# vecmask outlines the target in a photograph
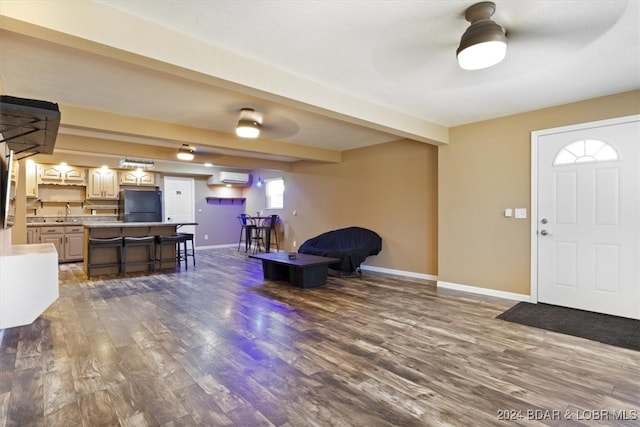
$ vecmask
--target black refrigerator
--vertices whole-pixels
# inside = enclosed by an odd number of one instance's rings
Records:
[[[162,222],[162,191],[121,190],[119,194],[119,204],[118,216],[119,220],[126,222]]]

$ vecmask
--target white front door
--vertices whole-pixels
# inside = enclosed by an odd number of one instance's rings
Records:
[[[640,121],[635,120],[618,123],[585,124],[585,128],[573,127],[568,130],[556,129],[549,133],[541,133],[537,136],[538,152],[537,272],[538,284],[538,301],[547,303],[632,318],[640,319],[640,247],[640,190],[638,170],[640,166]]]
[[[194,222],[195,216],[195,206],[194,201],[195,197],[194,193],[195,191],[193,178],[177,177],[164,177],[164,204],[165,208],[164,217],[164,221],[169,222]],[[195,233],[195,226],[182,226],[179,232]]]

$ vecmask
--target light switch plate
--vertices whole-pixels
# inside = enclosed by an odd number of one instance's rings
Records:
[[[505,217],[512,217],[513,213],[513,210],[510,208],[506,208],[504,214]]]
[[[527,212],[526,208],[516,208],[515,211],[515,218],[518,219],[526,219],[527,217]]]

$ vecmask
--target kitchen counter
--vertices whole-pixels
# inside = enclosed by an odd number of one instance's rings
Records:
[[[50,221],[48,222],[38,222],[26,223],[27,227],[63,226],[75,226],[79,225],[91,228],[101,228],[124,227],[141,227],[162,226],[166,225],[171,226],[198,225],[194,222],[185,223],[185,222],[178,223],[160,222],[127,222],[127,223],[120,221],[97,221],[93,222],[87,221]]]
[[[87,222],[81,224],[88,228],[92,229],[105,228],[112,228],[116,227],[121,228],[144,227],[163,227],[161,226],[177,227],[178,228],[185,225],[199,225],[194,222],[127,222],[114,221],[116,222],[95,222],[91,223]]]
[[[59,222],[51,221],[49,222],[38,222],[26,223],[27,227],[35,227],[56,226],[75,226],[84,225],[86,224],[80,221],[63,221]]]
[[[44,254],[55,253],[55,247],[51,244],[22,244],[18,245],[10,245],[0,254],[4,257],[18,257],[26,255],[40,255]]]
[[[93,256],[93,264],[118,264],[118,248],[96,248],[93,255],[89,255],[89,238],[139,237],[175,235],[181,226],[198,224],[194,222],[122,222],[118,221],[102,222],[83,223],[84,229],[84,272],[88,271],[89,258]],[[124,262],[127,272],[136,271],[144,271],[148,267],[144,264],[148,256],[146,247],[132,247],[126,251]],[[156,269],[176,268],[176,259],[175,244],[163,246],[163,259],[155,259]],[[114,266],[109,267],[92,267],[92,275],[107,274],[116,274],[119,269]],[[160,250],[155,250],[156,254],[160,254]],[[50,225],[55,223],[44,223]]]

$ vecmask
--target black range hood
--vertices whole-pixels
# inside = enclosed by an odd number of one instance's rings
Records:
[[[14,152],[15,158],[20,159],[39,153],[52,154],[57,136],[60,122],[60,112],[57,104],[51,102],[0,95],[0,143],[5,142]]]

